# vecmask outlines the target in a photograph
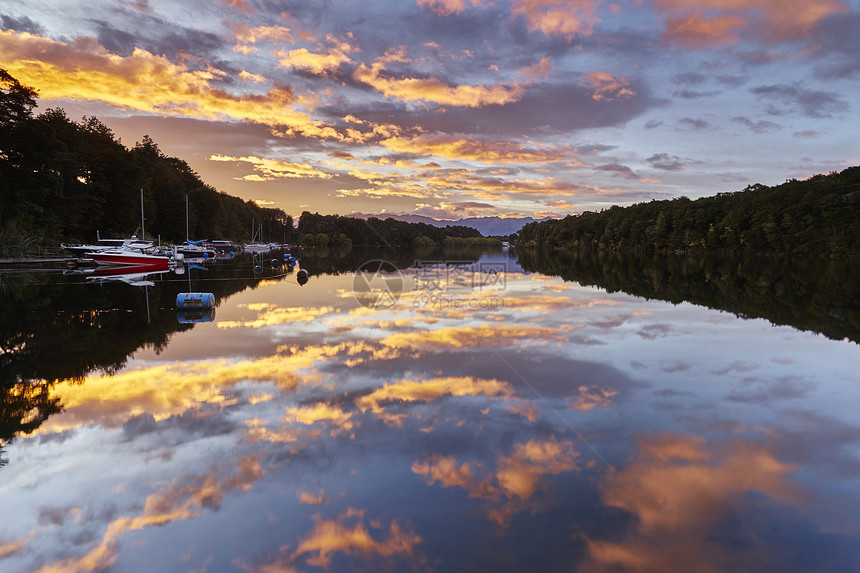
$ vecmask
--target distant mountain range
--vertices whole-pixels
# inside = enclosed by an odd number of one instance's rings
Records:
[[[441,220],[425,216],[413,214],[382,214],[352,213],[346,216],[362,219],[374,217],[381,219],[392,218],[401,221],[412,223],[423,223],[439,227],[444,227],[450,225],[457,225],[469,227],[476,229],[484,236],[506,236],[519,231],[526,224],[538,221],[544,221],[550,218],[536,219],[531,217],[505,218],[496,216],[488,217],[473,217],[456,220]]]

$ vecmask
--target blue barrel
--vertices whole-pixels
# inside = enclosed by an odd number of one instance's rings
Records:
[[[215,317],[215,308],[207,308],[209,309],[189,310],[179,310],[177,313],[177,319],[179,323],[184,324],[204,323],[213,322]]]
[[[178,293],[176,300],[176,309],[194,310],[198,309],[211,308],[215,306],[215,298],[213,293]]]

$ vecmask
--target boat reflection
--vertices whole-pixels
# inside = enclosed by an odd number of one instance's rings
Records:
[[[87,280],[102,283],[112,281],[119,281],[134,286],[154,286],[155,284],[150,278],[168,273],[169,269],[159,265],[134,265],[132,266],[104,266],[95,268],[92,272],[86,274]]]

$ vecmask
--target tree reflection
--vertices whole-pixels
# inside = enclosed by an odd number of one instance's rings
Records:
[[[565,252],[522,250],[518,252],[520,266],[527,271],[553,275],[588,286],[597,286],[610,292],[622,292],[651,299],[658,299],[675,303],[688,302],[730,312],[742,318],[763,318],[776,325],[785,325],[822,334],[832,339],[860,342],[860,263],[852,259],[789,258],[781,257],[738,257],[624,254],[618,253]]]
[[[59,398],[50,398],[50,391],[51,384],[47,382],[34,382],[32,383],[21,383],[6,387],[0,386],[0,466],[6,465],[7,461],[4,457],[4,448],[14,440],[16,436],[23,434],[30,434],[40,426],[50,416],[61,411],[63,406],[59,403]]]

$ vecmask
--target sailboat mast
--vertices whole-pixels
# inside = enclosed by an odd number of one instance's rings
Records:
[[[143,190],[141,187],[140,191],[141,201],[141,239],[145,239],[144,208],[144,201]]]

